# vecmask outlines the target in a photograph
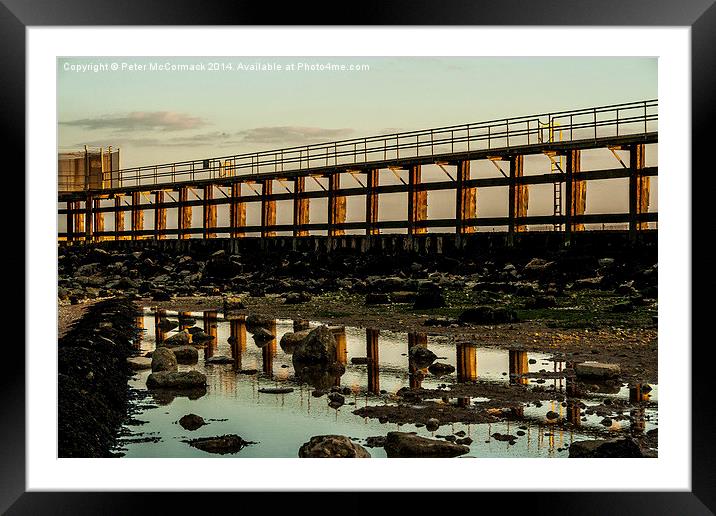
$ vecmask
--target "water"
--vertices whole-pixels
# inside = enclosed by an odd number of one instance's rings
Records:
[[[646,395],[624,385],[617,392],[580,394],[580,401],[587,406],[580,411],[560,401],[543,401],[540,407],[526,403],[519,420],[487,424],[447,424],[432,432],[412,424],[380,423],[377,419],[360,417],[351,412],[367,405],[397,404],[396,392],[404,387],[436,388],[440,385],[466,381],[484,381],[504,384],[521,383],[564,393],[567,402],[568,378],[517,378],[513,373],[560,372],[565,365],[548,354],[523,352],[449,344],[445,340],[421,334],[412,334],[347,327],[334,329],[341,360],[345,363],[346,370],[337,383],[350,389],[345,405],[337,409],[329,408],[326,396],[318,398],[311,396],[312,387],[296,381],[290,354],[281,349],[279,342],[284,333],[294,331],[293,320],[276,320],[272,330],[277,339],[260,348],[247,330],[243,319],[225,320],[218,312],[182,313],[196,318],[196,324],[215,337],[208,347],[199,350],[199,363],[192,365],[179,365],[179,371],[197,370],[207,374],[207,392],[176,395],[147,391],[146,380],[151,371],[140,371],[129,382],[140,396],[134,403],[136,422],[126,427],[119,451],[128,457],[221,457],[194,448],[182,441],[193,438],[235,434],[255,443],[225,457],[297,457],[298,448],[314,435],[335,434],[345,435],[364,445],[367,437],[384,435],[390,431],[414,431],[426,437],[464,432],[473,439],[469,457],[567,457],[566,446],[575,440],[592,438],[595,433],[614,435],[649,431],[657,425],[658,386]],[[407,353],[411,345],[425,345],[439,357],[438,361],[453,365],[457,372],[439,378],[422,369],[411,373]],[[176,312],[156,312],[146,309],[137,322],[145,331],[139,346],[142,354],[154,350],[156,341],[174,334],[161,331],[156,325],[163,318],[177,319]],[[643,402],[624,411],[624,417],[607,428],[601,424],[603,416],[585,414],[591,406],[600,405],[606,398],[630,400],[640,396]],[[185,430],[176,422],[189,412],[200,415],[210,423],[195,431]],[[549,409],[580,425],[569,430],[554,428],[548,423],[545,415]],[[513,434],[526,425],[525,433],[512,444],[490,438],[494,433]],[[377,355],[377,367],[352,363],[351,358]],[[294,387],[294,392],[284,394],[260,393],[260,387]],[[232,357],[230,364],[205,364],[204,360],[212,356]],[[460,398],[463,406],[488,400],[484,398]],[[383,448],[367,448],[373,457],[386,457]],[[258,370],[255,374],[240,373],[252,369]]]

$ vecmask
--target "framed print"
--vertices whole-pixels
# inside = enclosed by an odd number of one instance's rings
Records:
[[[409,491],[430,506],[445,491],[504,498],[509,490],[532,511],[711,514],[714,504],[709,425],[713,411],[706,397],[708,339],[693,338],[692,322],[707,320],[708,297],[691,297],[692,273],[704,294],[713,285],[708,261],[695,252],[692,225],[710,218],[688,208],[708,206],[708,187],[696,188],[690,170],[704,170],[710,135],[714,9],[707,1],[672,4],[566,5],[368,5],[347,25],[278,9],[268,18],[263,6],[117,5],[76,1],[50,9],[41,2],[3,3],[3,84],[8,170],[24,170],[25,214],[27,304],[25,349],[10,345],[5,390],[2,508],[10,513],[133,511],[156,498],[198,508],[203,499],[180,492],[239,491],[257,501],[270,490],[284,496],[339,492],[356,504],[375,491]],[[18,239],[19,216],[9,217],[9,238]]]

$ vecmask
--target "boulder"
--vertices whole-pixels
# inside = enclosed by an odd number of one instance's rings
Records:
[[[525,304],[525,308],[532,309],[538,309],[555,307],[557,304],[555,296],[541,296],[537,295],[526,299]]]
[[[418,436],[414,433],[396,432],[389,432],[386,437],[384,447],[386,453],[389,458],[396,457],[416,457],[420,458],[433,457],[456,457],[468,453],[471,449],[467,446],[443,440],[431,439]]]
[[[132,370],[143,370],[152,368],[152,359],[145,357],[127,357],[127,362]]]
[[[202,426],[207,424],[202,417],[192,413],[184,416],[179,420],[179,423],[184,429],[192,431],[196,430]]]
[[[205,386],[207,382],[206,376],[198,371],[178,372],[161,371],[150,374],[147,380],[147,388],[188,389],[198,387]]]
[[[479,324],[490,324],[507,323],[517,321],[517,316],[514,311],[503,307],[494,308],[489,306],[479,306],[467,309],[460,314],[459,318],[460,322]]]
[[[602,363],[594,361],[587,361],[575,365],[574,368],[575,373],[578,378],[605,379],[617,377],[621,374],[620,366],[617,364]]]
[[[257,327],[253,333],[253,337],[256,342],[260,345],[264,345],[269,342],[275,339],[275,335],[265,328],[263,327]]]
[[[442,288],[436,284],[431,282],[427,282],[421,284],[418,290],[414,305],[414,309],[427,309],[438,308],[446,306],[446,303]]]
[[[182,331],[165,339],[162,343],[166,346],[185,346],[191,343],[191,338],[190,334],[184,331]]]
[[[226,297],[223,302],[223,310],[225,315],[228,313],[237,311],[245,309],[245,305],[240,297]]]
[[[305,292],[293,292],[286,295],[285,300],[285,304],[298,304],[307,302],[312,299],[311,295]]]
[[[623,439],[595,440],[576,441],[572,443],[569,448],[569,458],[640,458],[644,457],[644,453],[634,439],[630,438]]]
[[[409,360],[415,363],[419,367],[426,367],[433,363],[437,359],[437,355],[428,349],[424,347],[420,346],[415,346],[409,349]]]
[[[222,454],[231,454],[236,453],[246,446],[254,443],[248,441],[244,441],[241,437],[235,434],[229,434],[227,435],[214,437],[202,438],[184,441],[191,446],[209,453]]]
[[[367,450],[358,444],[352,442],[348,437],[339,435],[323,435],[313,437],[299,448],[298,456],[302,458],[370,458],[371,456]]]
[[[341,406],[345,403],[345,397],[341,394],[337,392],[333,392],[328,395],[329,405],[333,408],[337,408]]]
[[[191,337],[192,343],[198,343],[196,344],[203,343],[213,340],[214,336],[208,334],[202,329],[200,329],[191,333]]]
[[[327,326],[320,326],[308,332],[308,334],[294,350],[292,360],[295,368],[296,364],[317,365],[327,366],[335,363],[337,359],[335,338]]]
[[[208,364],[228,364],[233,363],[233,359],[229,357],[221,355],[217,355],[219,356],[213,356],[206,359],[205,362]]]
[[[280,341],[280,346],[283,351],[287,353],[292,353],[297,346],[307,337],[311,330],[301,330],[303,331],[292,332],[288,332],[283,335]]]
[[[157,326],[161,331],[167,332],[172,330],[178,327],[179,323],[177,321],[168,319],[166,318],[162,318],[164,319],[161,319]]]
[[[270,328],[274,325],[275,319],[270,317],[261,315],[252,314],[246,317],[246,326],[249,331],[253,331],[253,328],[263,327],[264,328]]]
[[[198,352],[196,348],[192,346],[180,346],[171,348],[179,364],[193,364],[198,362]]]
[[[375,305],[390,304],[391,300],[390,295],[383,293],[368,293],[365,297],[365,305]]]
[[[442,375],[449,374],[455,371],[455,367],[449,364],[441,363],[437,362],[432,364],[428,367],[429,372],[435,375]]]
[[[166,371],[170,372],[177,371],[177,361],[176,357],[172,351],[165,347],[158,347],[153,353],[151,359],[151,368],[153,372],[159,372]]]

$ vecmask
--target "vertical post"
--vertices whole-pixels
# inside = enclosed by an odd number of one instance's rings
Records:
[[[476,381],[477,377],[477,355],[475,345],[467,343],[457,344],[457,370],[458,382]]]
[[[411,235],[427,233],[427,227],[415,224],[427,220],[427,190],[418,190],[417,188],[421,183],[421,165],[412,165],[409,170],[408,217],[408,233]]]
[[[456,179],[456,233],[459,235],[475,232],[476,227],[471,225],[465,225],[467,220],[476,218],[477,207],[476,204],[476,196],[477,194],[476,187],[468,187],[464,184],[471,179],[470,160],[462,160],[457,162]]]
[[[231,238],[243,237],[245,233],[240,228],[246,225],[246,206],[241,199],[241,194],[242,184],[238,182],[231,184],[230,222],[231,230]]]
[[[572,232],[584,230],[584,223],[574,223],[574,217],[580,216],[585,213],[586,205],[586,181],[573,178],[574,174],[580,172],[581,166],[581,154],[580,150],[572,150],[567,152],[566,169],[566,207],[565,232],[565,244],[570,245]]]
[[[66,224],[67,240],[68,242],[73,241],[75,228],[74,229],[75,215],[72,210],[76,209],[75,207],[75,201],[68,201],[67,204]]]
[[[346,210],[346,197],[337,195],[340,189],[340,172],[334,172],[329,174],[328,221],[329,227],[328,232],[328,236],[340,236],[345,234],[345,230],[341,228],[337,228],[336,225],[345,222]]]
[[[131,231],[132,229],[131,239],[136,240],[140,239],[140,235],[138,235],[137,231],[142,231],[144,227],[144,221],[143,212],[139,206],[141,202],[141,192],[132,192],[132,211],[131,209],[132,226]]]
[[[93,217],[94,239],[96,241],[101,241],[104,237],[100,234],[104,232],[104,213],[98,210],[101,206],[101,199],[93,199]]]
[[[522,232],[526,230],[526,225],[517,223],[517,219],[525,217],[527,214],[529,194],[527,185],[519,184],[517,179],[523,177],[524,167],[524,156],[520,155],[510,156],[509,196],[508,205],[508,245],[514,245],[514,233],[518,232]]]
[[[261,237],[272,237],[276,235],[276,232],[267,228],[275,225],[276,221],[276,204],[275,200],[270,200],[268,196],[272,195],[272,180],[269,179],[262,181],[261,218]]]
[[[167,235],[163,232],[166,230],[166,208],[164,207],[165,195],[163,190],[154,191],[154,203],[155,207],[154,212],[155,215],[154,220],[154,236],[155,240],[165,239]]]
[[[93,239],[93,199],[92,194],[88,193],[85,200],[85,241],[90,243]]]
[[[631,242],[636,242],[639,231],[647,228],[648,223],[638,221],[639,214],[648,213],[650,188],[650,177],[641,175],[645,164],[645,148],[644,144],[632,144],[629,149],[630,153],[629,201],[629,238]]]
[[[309,198],[303,198],[302,195],[305,191],[305,177],[296,177],[294,181],[293,218],[294,227],[293,232],[293,237],[304,236],[308,236],[309,231],[299,227],[309,223]]]
[[[189,200],[189,187],[183,186],[179,188],[178,222],[179,239],[188,239],[192,237],[188,230],[191,229],[192,221],[192,207],[187,204]]]
[[[125,214],[123,210],[121,210],[122,204],[122,194],[117,194],[114,199],[114,220],[115,240],[120,240],[124,238],[123,236],[119,235],[119,233],[124,231],[124,218]]]
[[[216,232],[210,231],[216,227],[217,208],[215,204],[211,203],[214,197],[214,190],[213,185],[206,185],[203,189],[203,236],[205,239],[210,238],[216,238]]]
[[[379,335],[379,330],[368,328],[366,330],[366,347],[368,383],[368,391],[375,394],[378,394],[380,390],[379,369],[379,351],[378,347]]]
[[[509,382],[512,384],[528,384],[529,382],[528,378],[521,376],[529,372],[528,359],[527,351],[509,350],[508,354],[509,356]]]
[[[378,206],[379,199],[376,189],[379,185],[379,169],[369,169],[367,175],[366,213],[366,235],[375,235],[380,233],[379,228],[375,227],[375,225],[378,221]]]

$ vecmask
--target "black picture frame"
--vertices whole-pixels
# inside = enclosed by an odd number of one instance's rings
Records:
[[[716,7],[713,0],[603,0],[596,2],[565,0],[544,0],[530,3],[518,0],[493,0],[470,3],[444,0],[437,2],[410,0],[391,2],[370,1],[355,5],[289,3],[192,1],[178,3],[167,0],[110,2],[105,0],[1,0],[0,9],[0,107],[3,113],[4,143],[5,149],[24,149],[25,121],[25,30],[28,26],[97,25],[278,25],[288,24],[375,25],[464,25],[685,26],[691,28],[692,114],[692,169],[708,173],[707,158],[716,136],[711,118],[715,108],[716,74]],[[698,353],[708,353],[712,338],[696,339],[694,332],[692,342],[660,342],[664,346],[678,346],[692,353],[692,488],[691,492],[605,493],[479,493],[481,507],[490,502],[536,514],[560,512],[566,514],[713,514],[716,509],[716,467],[712,464],[716,451],[710,425],[714,420],[714,405],[698,393],[709,393],[710,363]],[[12,514],[116,514],[149,512],[160,496],[163,512],[207,510],[207,496],[182,493],[25,493],[25,349],[8,341],[4,351],[6,360],[18,373],[2,373],[3,422],[0,426],[0,510]],[[693,331],[707,320],[712,305],[707,301],[716,284],[712,269],[713,261],[706,252],[709,216],[692,210],[692,274],[700,274],[691,296]],[[24,182],[25,152],[5,152],[4,161],[12,197],[26,199]],[[4,237],[15,243],[14,252],[8,252],[8,271],[26,270],[24,250],[25,225],[16,222],[4,232]],[[447,507],[445,496],[414,492],[409,506],[424,512]],[[329,503],[341,503],[334,510],[363,511],[369,507],[365,493],[348,493]],[[709,188],[694,188],[693,176],[688,175],[688,156],[684,156],[684,180],[692,180],[692,207],[708,206]],[[241,506],[248,508],[263,501],[264,493],[242,493]],[[279,496],[298,508],[310,493],[287,493]],[[212,493],[209,507],[220,508],[230,495]],[[271,505],[281,501],[272,497]]]

